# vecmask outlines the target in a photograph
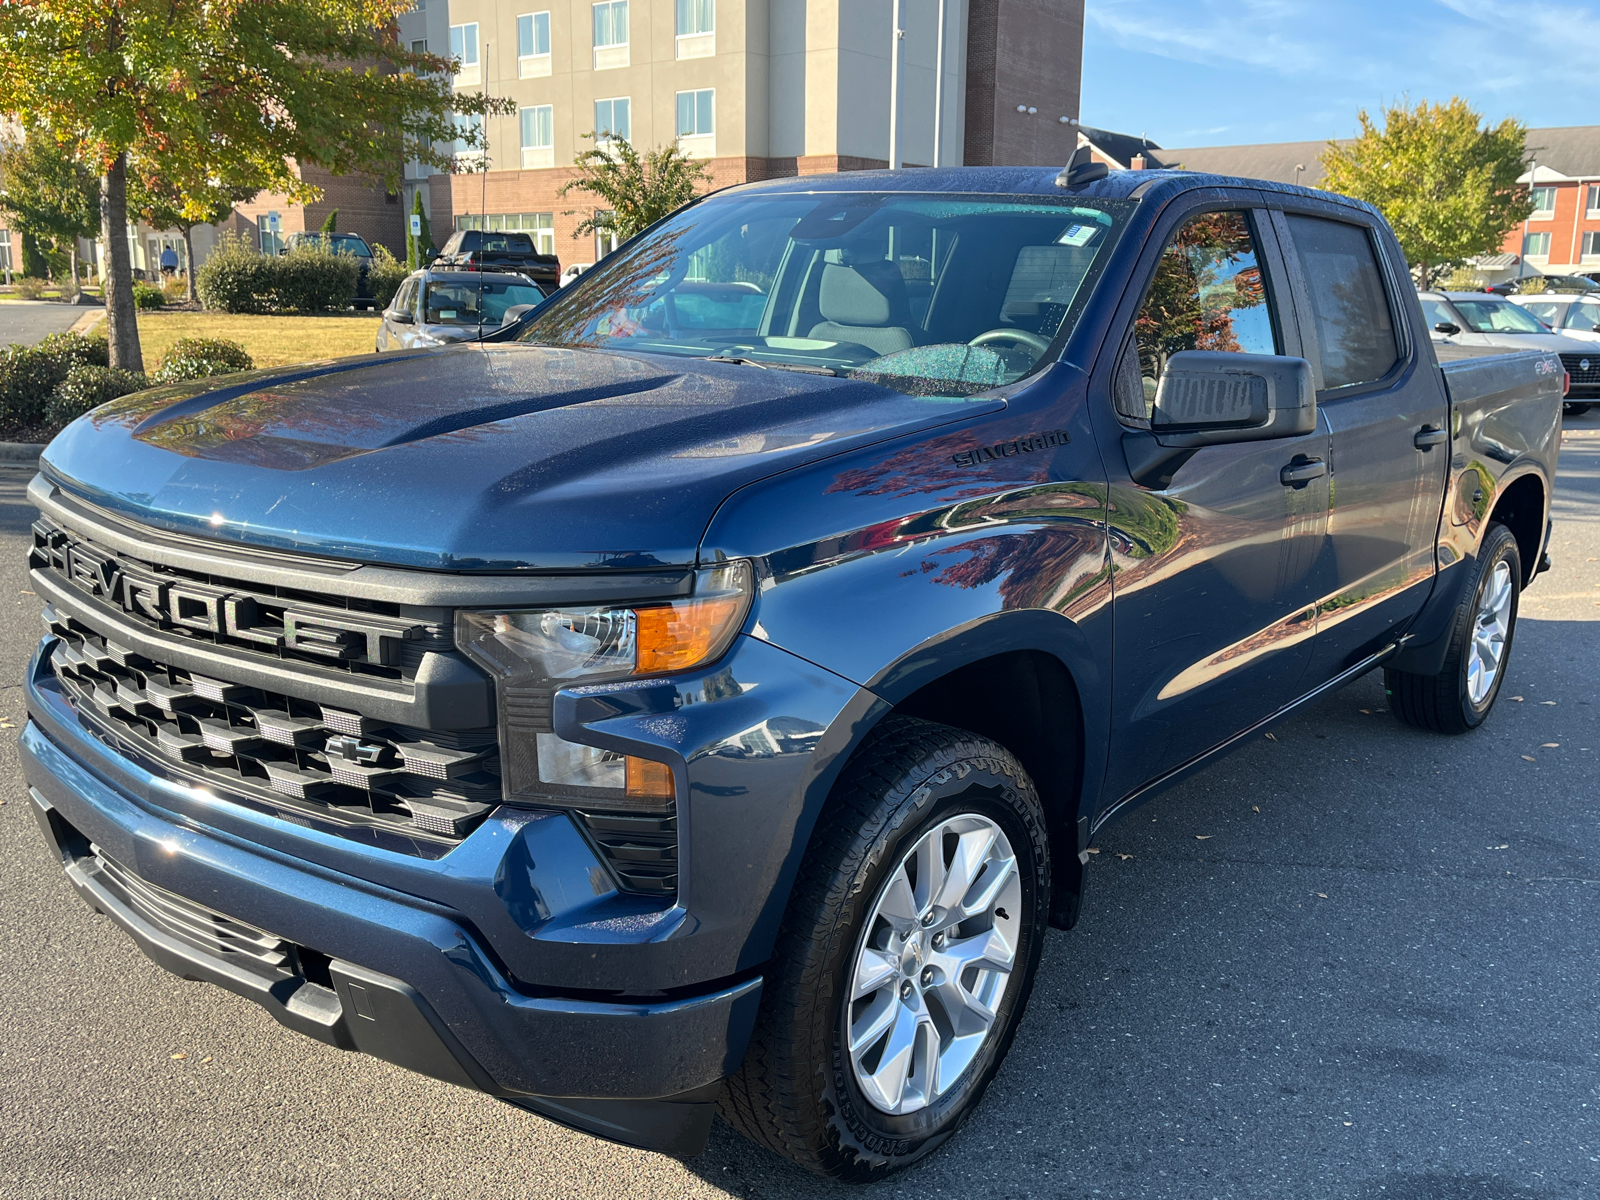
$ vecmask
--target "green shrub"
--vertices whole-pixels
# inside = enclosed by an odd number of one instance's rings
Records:
[[[53,424],[64,425],[85,413],[109,401],[147,387],[149,383],[144,373],[86,364],[79,364],[72,367],[66,378],[55,390],[48,400],[45,412],[46,419]]]
[[[36,344],[34,349],[53,358],[56,362],[57,385],[65,379],[72,366],[86,364],[104,367],[109,366],[109,347],[105,336],[88,337],[71,331],[48,334]]]
[[[136,309],[143,310],[163,308],[167,300],[165,294],[160,287],[147,284],[141,281],[133,281],[133,298]]]
[[[45,406],[54,388],[64,377],[64,372],[58,374],[56,357],[32,347],[12,345],[0,352],[0,425],[16,427],[38,425],[43,421]]]
[[[26,300],[36,300],[41,297],[47,285],[45,279],[25,276],[14,278],[14,290],[19,297]]]
[[[224,237],[197,273],[197,291],[205,308],[235,313],[267,314],[347,309],[356,289],[360,266],[352,256],[335,254],[319,244],[301,244],[283,256],[263,256],[242,236]]]
[[[253,360],[240,344],[230,340],[192,337],[178,339],[163,358],[159,368],[151,377],[152,384],[163,384],[253,369]]]
[[[372,294],[379,308],[386,308],[409,273],[407,265],[396,259],[386,246],[379,244],[373,247],[374,260],[369,270],[369,283]]]

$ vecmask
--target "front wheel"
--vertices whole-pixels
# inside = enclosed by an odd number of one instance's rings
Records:
[[[1032,781],[1008,750],[973,734],[920,720],[890,716],[848,765],[802,863],[763,991],[762,1010],[744,1064],[725,1089],[722,1114],[749,1138],[820,1174],[851,1181],[876,1180],[923,1157],[950,1137],[978,1102],[1008,1049],[1027,999],[1041,950],[1051,892],[1046,823]]]
[[[1502,686],[1513,643],[1522,576],[1517,541],[1505,524],[1492,523],[1472,567],[1475,574],[1454,616],[1450,644],[1440,673],[1424,676],[1385,668],[1385,683],[1395,715],[1405,723],[1444,733],[1463,733],[1480,726],[1487,717]]]
[[[1589,403],[1565,402],[1563,405],[1563,411],[1566,416],[1580,416],[1587,412],[1593,406]]]

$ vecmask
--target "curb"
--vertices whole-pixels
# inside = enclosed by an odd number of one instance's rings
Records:
[[[82,335],[86,334],[106,317],[106,310],[102,307],[84,313],[72,327],[70,331]],[[0,445],[8,445],[8,443],[0,443]],[[0,461],[5,461],[1,457]]]
[[[39,458],[46,444],[0,442],[0,469],[11,468],[23,468],[37,471],[39,464]]]

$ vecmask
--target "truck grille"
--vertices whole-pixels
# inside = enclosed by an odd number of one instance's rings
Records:
[[[424,729],[404,719],[431,723],[430,712],[460,719],[460,704],[423,705],[429,656],[459,657],[454,649],[454,611],[343,597],[330,592],[246,582],[233,576],[181,569],[124,553],[47,517],[35,522],[30,562],[49,632],[57,638],[49,662],[64,695],[83,721],[118,748],[173,777],[200,784],[288,819],[421,856],[437,858],[472,831],[501,801],[500,757],[492,706],[477,709],[480,729]],[[675,814],[572,812],[624,891],[671,896],[677,889],[678,840]],[[530,695],[520,709],[527,735],[551,731],[549,695]],[[327,578],[307,569],[308,583]],[[388,712],[381,720],[362,707]]]
[[[50,664],[75,708],[101,718],[148,753],[232,791],[311,805],[317,813],[359,823],[379,823],[454,839],[464,836],[500,799],[496,731],[429,732],[379,725],[359,714],[202,676],[137,654],[49,607],[43,617],[57,639]]]
[[[1573,386],[1587,385],[1589,386],[1600,385],[1600,344],[1597,344],[1595,354],[1561,353],[1560,358]]]

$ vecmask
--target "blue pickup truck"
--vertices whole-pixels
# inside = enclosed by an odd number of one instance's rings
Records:
[[[41,828],[80,895],[169,970],[250,996],[290,1029],[473,1089],[597,1135],[682,1156],[702,1149],[715,1113],[766,1147],[824,1175],[870,1181],[937,1149],[974,1109],[1017,1032],[1046,937],[1077,920],[1095,831],[1327,691],[1381,667],[1399,720],[1446,735],[1484,722],[1505,679],[1519,599],[1546,561],[1564,373],[1543,351],[1440,358],[1393,235],[1369,206],[1302,188],[1175,172],[1110,172],[1079,160],[1068,169],[959,169],[784,179],[717,192],[653,226],[511,327],[480,342],[188,382],[126,397],[84,416],[51,443],[29,493],[40,512],[30,561],[47,631],[29,671],[22,757]]]

